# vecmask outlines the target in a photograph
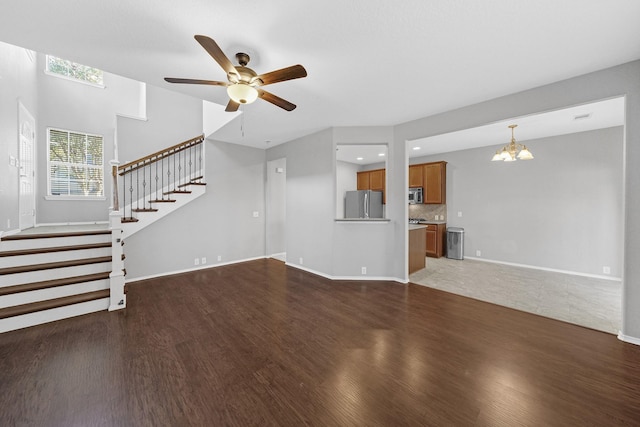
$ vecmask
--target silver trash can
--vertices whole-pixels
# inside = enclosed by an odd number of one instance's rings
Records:
[[[447,250],[446,257],[451,259],[464,260],[464,228],[454,227],[447,227]]]

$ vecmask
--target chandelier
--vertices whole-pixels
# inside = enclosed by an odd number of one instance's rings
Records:
[[[503,147],[502,150],[497,150],[491,161],[504,161],[506,162],[515,161],[518,159],[525,160],[529,160],[534,158],[532,154],[525,145],[517,143],[514,137],[514,128],[518,126],[515,124],[507,127],[511,128],[511,139],[510,143]]]

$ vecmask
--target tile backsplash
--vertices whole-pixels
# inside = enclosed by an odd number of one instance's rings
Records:
[[[417,204],[413,205],[409,205],[409,218],[424,218],[428,220],[439,220],[441,219],[446,221],[447,217],[447,213],[446,204],[439,205],[427,204]],[[436,219],[436,215],[439,217]]]

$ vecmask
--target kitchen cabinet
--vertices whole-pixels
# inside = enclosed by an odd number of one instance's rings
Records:
[[[366,190],[383,191],[383,203],[386,203],[385,178],[386,178],[385,169],[378,169],[367,171],[357,172],[357,190]]]
[[[446,204],[446,162],[441,161],[430,163],[422,164],[423,170],[423,204]]]
[[[440,258],[444,255],[444,251],[446,239],[446,223],[439,223],[437,224],[426,224],[425,255],[428,257]]]
[[[423,169],[424,169],[423,165],[410,165],[409,168],[409,187],[423,187]]]
[[[423,226],[417,226],[413,227],[410,227],[409,234],[409,274],[424,268],[426,264],[425,259],[425,244],[426,240],[425,235],[427,228]]]

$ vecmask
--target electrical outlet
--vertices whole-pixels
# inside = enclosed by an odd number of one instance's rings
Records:
[[[439,219],[439,215],[435,215],[435,220],[438,220]]]
[[[476,250],[476,255],[477,257],[481,257],[481,252],[480,250]]]
[[[195,258],[194,261],[194,265],[198,266],[200,264],[200,260],[199,258]]]
[[[603,266],[603,274],[610,274],[610,267],[608,266]]]
[[[361,267],[361,274],[366,275],[367,273],[367,268],[365,267]]]
[[[7,219],[7,229],[10,229],[11,227],[11,220],[9,219]]]
[[[206,264],[207,260],[207,258],[206,257],[202,257],[201,259],[201,263],[202,265]]]
[[[259,211],[253,211],[253,216],[254,218],[258,218],[259,216]]]
[[[301,256],[299,259],[299,264],[302,265],[303,265],[303,259]]]
[[[219,263],[222,259],[222,256],[220,255],[217,256],[217,260]]]

